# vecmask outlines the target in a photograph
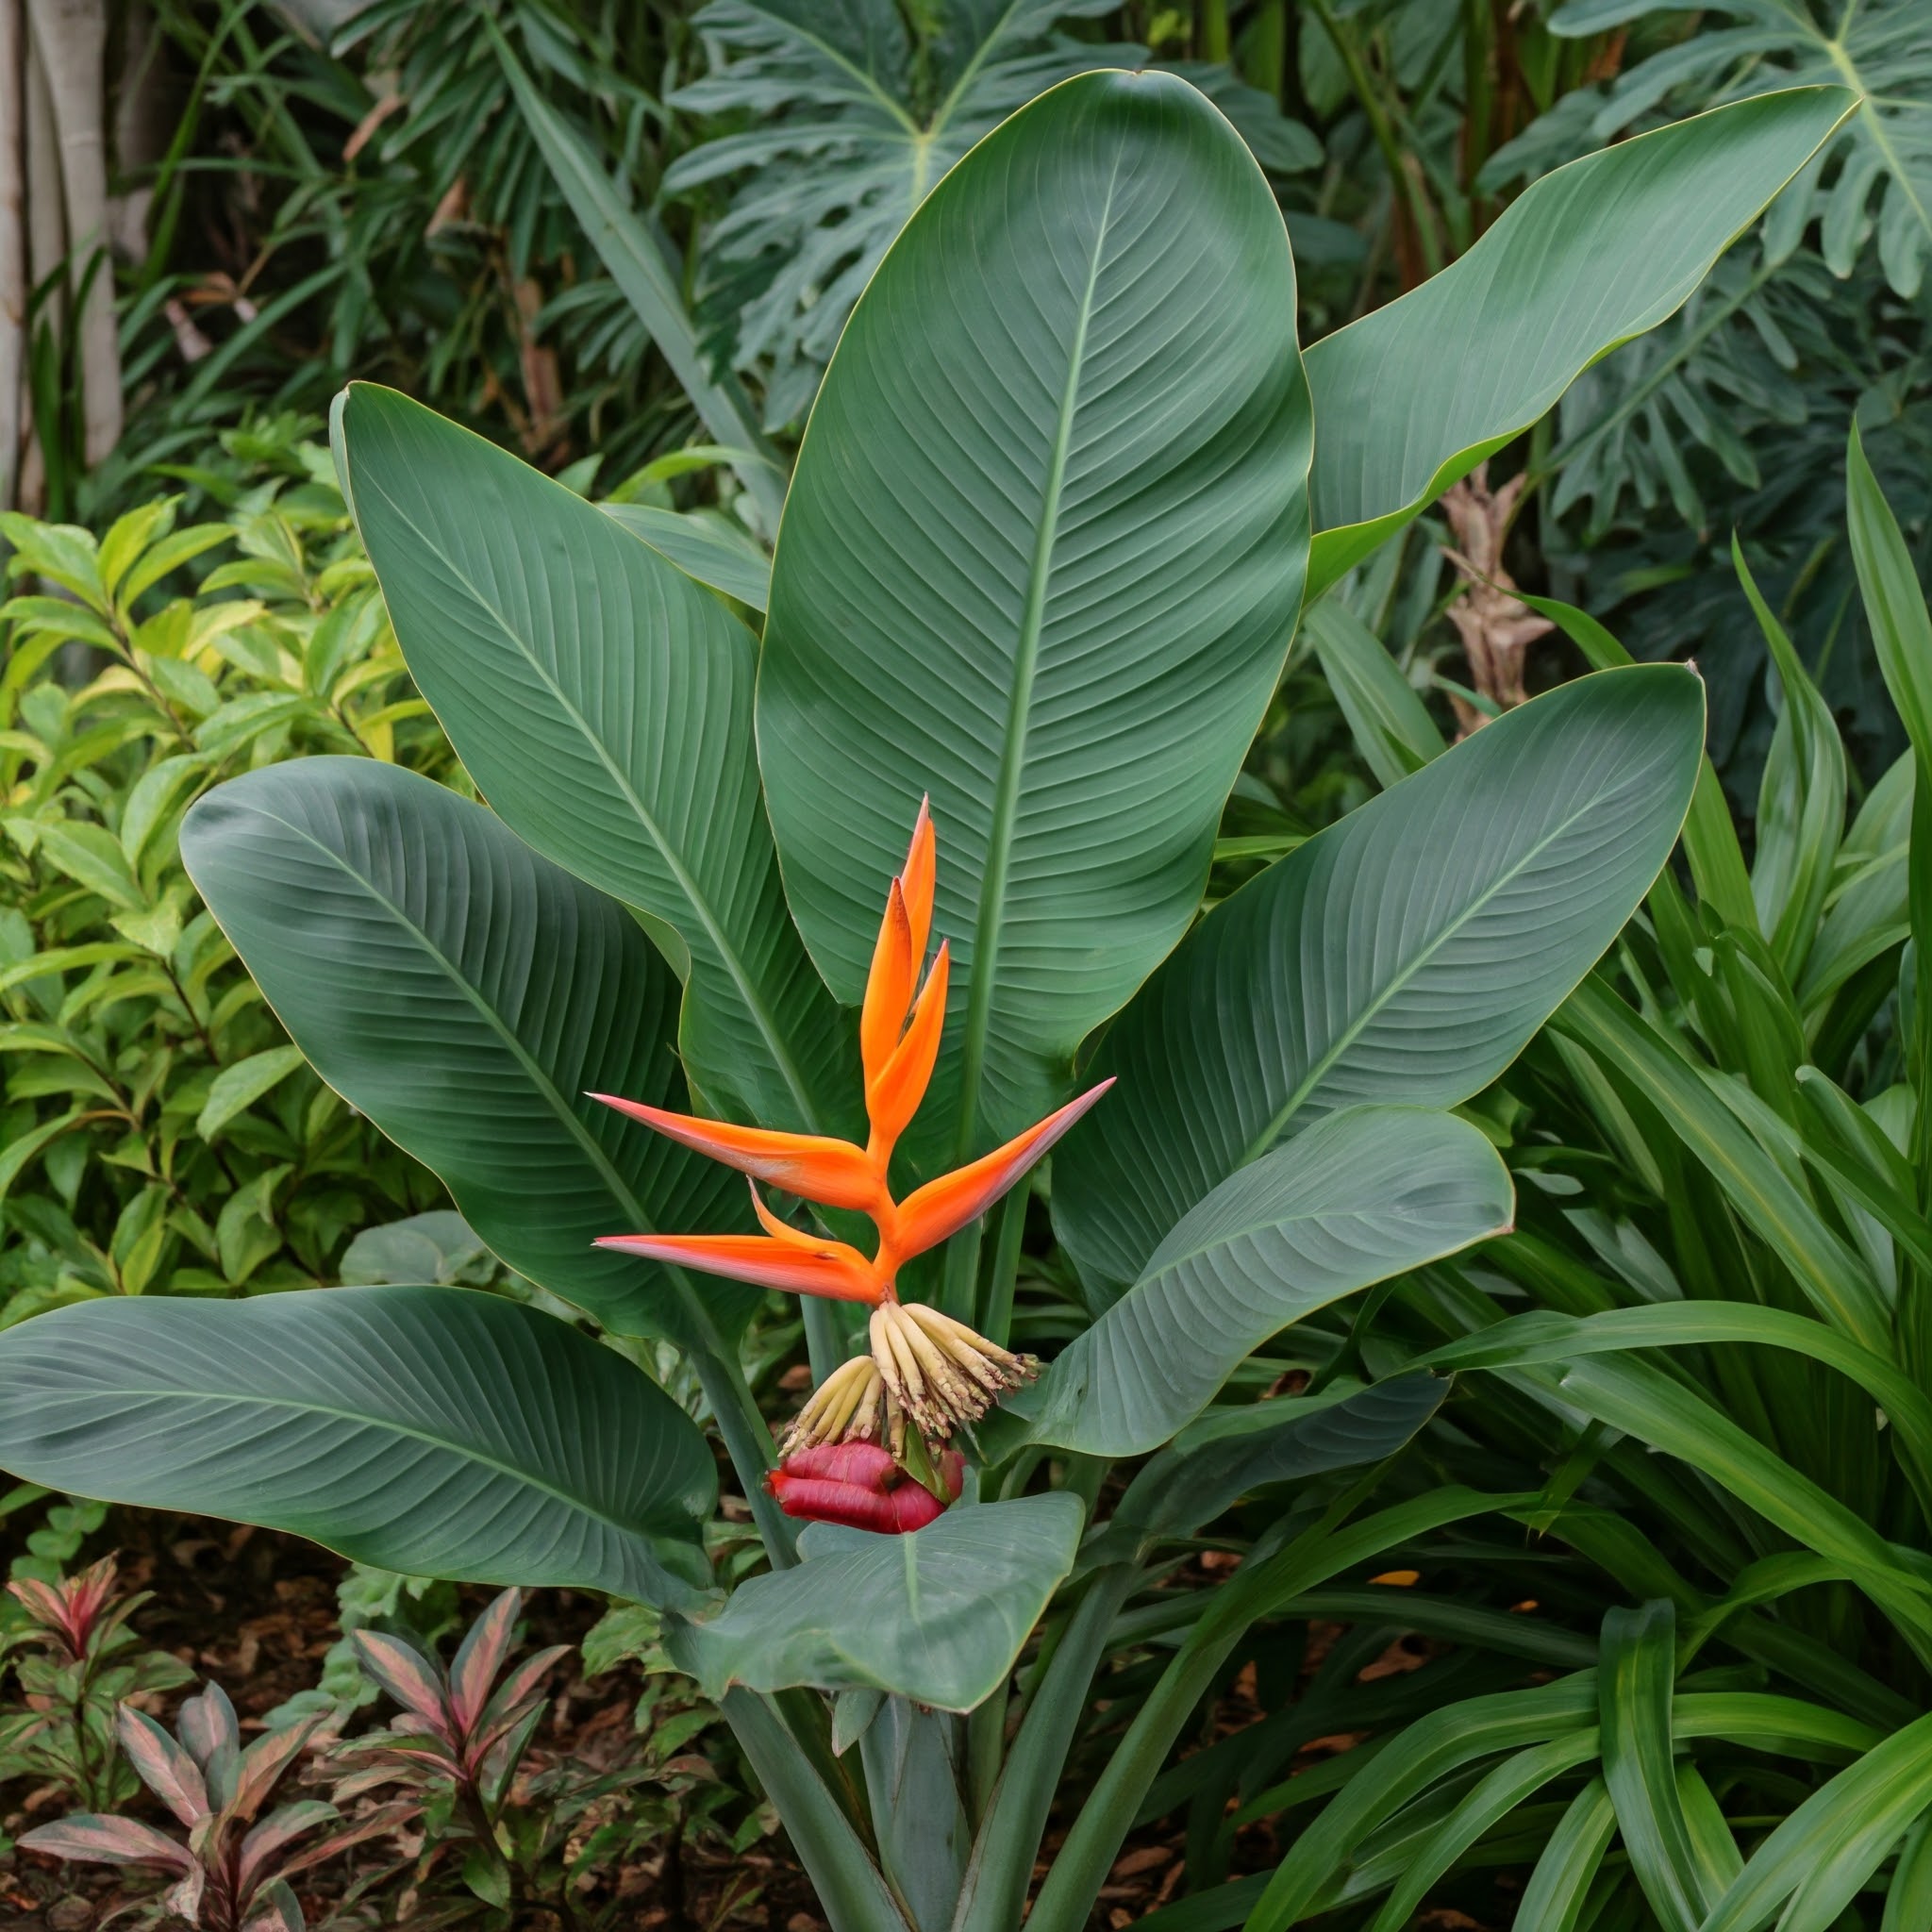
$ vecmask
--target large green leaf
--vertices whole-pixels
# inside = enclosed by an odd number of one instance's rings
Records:
[[[680,1039],[693,1082],[709,1105],[790,1128],[829,1124],[841,1073],[857,1102],[857,1072],[840,1064],[838,1016],[791,923],[760,798],[751,736],[757,641],[713,595],[565,487],[393,391],[353,385],[339,418],[355,512],[412,675],[493,808],[530,845],[600,889],[671,925],[689,957],[688,994]]]
[[[1119,1085],[1055,1156],[1054,1212],[1062,1239],[1091,1286],[1103,1292],[1133,1281],[1167,1233],[1214,1185],[1317,1116],[1360,1101],[1455,1106],[1497,1076],[1604,950],[1646,892],[1676,839],[1697,773],[1703,735],[1702,686],[1680,667],[1645,666],[1591,675],[1511,711],[1301,846],[1224,903],[1190,935],[1109,1033],[1095,1064]]]
[[[61,1308],[0,1332],[0,1463],[18,1476],[72,1493],[144,1507],[235,1518],[307,1536],[358,1560],[409,1574],[507,1584],[583,1587],[661,1605],[693,1605],[709,1579],[698,1531],[716,1496],[715,1464],[702,1434],[653,1382],[560,1320],[475,1291],[408,1286],[314,1291],[230,1303],[118,1298]]]
[[[672,1629],[673,1655],[715,1698],[733,1683],[766,1691],[796,1686],[884,1690],[941,1710],[972,1710],[1002,1684],[1053,1591],[1071,1570],[1084,1518],[1078,1499],[1064,1491],[974,1507],[956,1507],[918,1532],[895,1537],[828,1524],[813,1524],[801,1539],[802,1565],[741,1584],[714,1621]]]
[[[1687,300],[1715,260],[1852,111],[1857,97],[1843,88],[1816,86],[1757,96],[1617,144],[1542,176],[1520,197],[1465,256],[1402,298],[1322,340],[1306,357],[1319,434],[1311,486],[1316,530],[1308,590],[1317,593],[1483,459],[1543,416],[1582,371],[1620,343],[1662,323]]]
[[[930,792],[940,845],[937,930],[954,945],[953,1008],[930,1120],[957,1154],[1024,1125],[1062,1095],[1074,1046],[1130,993],[1192,917],[1221,808],[1284,657],[1301,597],[1310,418],[1292,333],[1294,275],[1278,208],[1241,142],[1202,95],[1174,76],[1110,73],[1070,80],[1003,124],[935,189],[886,258],[844,330],[805,439],[775,558],[758,701],[758,746],[791,904],[813,956],[840,998],[858,1000],[876,934],[884,881],[900,864],[920,796]]]
[[[1364,1107],[1332,1113],[1291,1141],[1236,1172],[1186,1214],[1152,1256],[1133,1288],[1056,1358],[1031,1400],[1036,1440],[1113,1457],[1153,1450],[1199,1413],[1243,1357],[1279,1330],[1340,1298],[1509,1228],[1515,1202],[1509,1177],[1491,1143],[1477,1128],[1451,1115],[1396,1107]]]
[[[524,847],[490,812],[419,776],[371,759],[318,758],[261,770],[216,789],[196,805],[182,827],[182,855],[198,888],[291,1036],[325,1079],[399,1144],[441,1174],[468,1223],[509,1265],[621,1331],[693,1337],[692,1289],[679,1277],[591,1244],[599,1234],[726,1224],[741,1206],[729,1174],[628,1125],[586,1091],[617,1091],[677,1107],[683,1088],[670,1041],[677,982],[622,909]],[[704,1307],[722,1327],[741,1324],[757,1295],[728,1284],[706,1283]]]

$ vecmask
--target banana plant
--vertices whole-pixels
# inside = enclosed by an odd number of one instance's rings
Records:
[[[1682,666],[1624,667],[1577,680],[1484,728],[1198,916],[1218,821],[1310,594],[1545,408],[1589,359],[1665,315],[1853,105],[1828,87],[1764,97],[1627,143],[1541,183],[1440,280],[1302,356],[1291,249],[1266,180],[1228,123],[1181,78],[1107,72],[1061,83],[980,142],[920,206],[857,304],[829,366],[786,500],[763,630],[616,519],[398,394],[357,384],[337,406],[337,463],[411,672],[488,805],[370,759],[317,758],[231,780],[195,807],[182,852],[208,908],[320,1077],[441,1178],[483,1241],[577,1317],[458,1287],[391,1285],[204,1304],[123,1299],[48,1313],[0,1335],[0,1464],[63,1491],[267,1523],[410,1574],[596,1590],[659,1608],[675,1658],[721,1703],[841,1932],[1007,1932],[1021,1923],[1056,1790],[1077,1743],[1111,1745],[1027,1923],[1076,1932],[1186,1725],[1257,1622],[1433,1531],[1511,1503],[1474,1487],[1374,1489],[1449,1389],[1427,1368],[1374,1382],[1363,1359],[1298,1342],[1311,1317],[1507,1230],[1515,1191],[1490,1135],[1460,1108],[1512,1062],[1615,940],[1671,855],[1700,774],[1703,689]],[[637,1337],[686,1351],[769,1561],[727,1593],[705,1556],[719,1478],[702,1427],[638,1366]],[[744,1324],[774,1289],[801,1295],[816,1388],[774,1447],[738,1358]],[[1076,1332],[1043,1364],[1014,1329],[1028,1202],[1050,1147],[1052,1224],[1084,1303]],[[1164,1591],[1177,1550],[1245,1498],[1261,1524],[1238,1572],[1212,1592]],[[1125,1706],[1118,1665],[1164,1639]],[[1313,1364],[1313,1387],[1272,1393],[1286,1368]]]

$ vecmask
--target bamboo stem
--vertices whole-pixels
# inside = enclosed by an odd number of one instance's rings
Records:
[[[25,369],[25,312],[29,288],[25,222],[25,27],[20,0],[0,0],[0,510],[16,508],[23,438]]]
[[[82,458],[89,467],[104,459],[118,442],[123,425],[123,402],[112,270],[108,244],[105,83],[106,0],[26,0],[34,50],[46,76],[58,142],[60,182],[66,230],[70,240],[69,278],[76,297],[82,409]]]

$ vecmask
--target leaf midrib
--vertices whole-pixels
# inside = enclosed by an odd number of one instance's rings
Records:
[[[1015,642],[1012,682],[976,923],[963,1046],[959,1123],[955,1159],[964,1161],[972,1151],[978,1124],[979,1092],[998,964],[1007,886],[1024,758],[1025,742],[1058,515],[1099,271],[1106,248],[1122,159],[1118,147],[1097,225],[1050,454],[1020,631]]]
[[[438,545],[394,496],[378,483],[376,490],[399,520],[438,558],[510,642],[591,750],[664,862],[758,1029],[808,1128],[817,1131],[823,1125],[805,1081],[760,992],[680,854],[589,720],[538,658],[533,647],[446,550]]]

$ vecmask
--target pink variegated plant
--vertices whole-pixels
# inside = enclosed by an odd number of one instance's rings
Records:
[[[289,1881],[294,1874],[402,1822],[408,1807],[376,1810],[320,1839],[315,1835],[341,1822],[336,1806],[319,1799],[298,1799],[263,1810],[325,1721],[322,1715],[267,1734],[243,1748],[234,1707],[218,1686],[211,1684],[182,1706],[174,1734],[132,1705],[123,1704],[118,1714],[118,1741],[142,1780],[188,1831],[185,1841],[134,1818],[81,1812],[27,1832],[18,1841],[23,1848],[71,1861],[119,1865],[163,1874],[172,1880],[163,1903],[167,1912],[208,1932],[301,1932],[305,1917]]]
[[[570,1647],[552,1645],[506,1672],[523,1596],[513,1588],[498,1594],[468,1632],[448,1667],[394,1635],[360,1629],[352,1635],[363,1667],[404,1709],[389,1730],[360,1737],[341,1747],[336,1759],[349,1769],[334,1789],[341,1801],[375,1789],[402,1785],[414,1794],[401,1803],[424,1811],[432,1832],[444,1821],[472,1842],[462,1869],[465,1882],[488,1903],[507,1906],[518,1890],[503,1817],[512,1780],[543,1711],[545,1678]]]
[[[191,1681],[192,1673],[167,1652],[146,1648],[129,1626],[129,1617],[146,1599],[146,1592],[120,1595],[117,1559],[109,1555],[70,1577],[14,1579],[6,1591],[25,1610],[26,1622],[8,1636],[22,1707],[0,1717],[0,1776],[20,1775],[57,1785],[86,1811],[110,1810],[136,1790],[116,1743],[117,1711],[122,1699],[170,1689]]]

